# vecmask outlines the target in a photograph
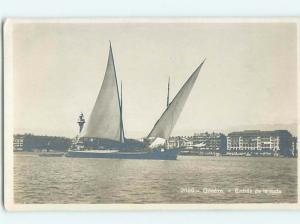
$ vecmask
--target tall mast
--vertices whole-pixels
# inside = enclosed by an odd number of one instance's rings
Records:
[[[170,83],[170,76],[168,80],[168,85],[167,98],[167,108],[169,105],[169,97]]]
[[[121,119],[120,120],[120,142],[122,142],[123,143],[125,139],[123,123],[123,101],[122,86],[122,82],[121,80],[120,95],[120,113],[121,111],[120,115]]]
[[[115,78],[117,89],[118,96],[119,100],[120,114],[120,142],[123,143],[124,141],[124,135],[123,126],[122,109],[122,81],[121,83],[121,87],[120,91],[121,93],[119,98],[119,94],[118,83],[117,79],[115,65],[114,61],[113,52],[112,55],[112,59],[113,59],[112,61],[115,73],[114,72]],[[112,52],[112,50],[111,41],[109,41],[110,43],[110,51]]]

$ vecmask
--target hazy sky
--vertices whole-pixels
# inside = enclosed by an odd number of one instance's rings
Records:
[[[40,134],[74,136],[77,131],[76,119],[81,111],[88,118],[94,104],[102,82],[106,67],[110,39],[112,43],[118,79],[123,82],[125,136],[130,137],[142,137],[148,134],[166,106],[167,83],[169,75],[171,78],[171,98],[173,98],[182,85],[203,59],[207,59],[172,134],[193,130],[213,129],[217,130],[242,125],[271,124],[288,124],[297,122],[297,24],[279,23],[225,24],[207,23],[189,24],[185,23],[143,24],[64,23],[30,23],[28,24],[14,24],[13,31],[14,93],[14,133],[29,133]]]

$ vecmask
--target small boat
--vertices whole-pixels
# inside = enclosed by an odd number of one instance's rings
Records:
[[[76,138],[75,143],[65,155],[66,157],[93,158],[131,159],[144,159],[167,160],[176,160],[180,150],[177,148],[170,148],[167,143],[167,139],[169,138],[187,99],[195,83],[201,68],[205,60],[200,64],[185,83],[171,102],[169,104],[169,81],[168,88],[167,107],[152,129],[148,136],[142,142],[132,139],[125,138],[122,111],[122,84],[121,82],[120,96],[112,48],[110,43],[108,60],[105,75],[96,101],[88,121],[86,129],[82,129],[85,123],[82,113],[79,117],[78,123],[79,125],[79,133]],[[88,146],[96,143],[102,145],[98,150],[92,150]]]
[[[39,154],[39,156],[44,157],[60,157],[64,156],[65,153],[63,152],[43,152]]]

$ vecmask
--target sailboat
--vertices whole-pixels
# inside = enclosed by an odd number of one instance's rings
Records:
[[[169,138],[187,99],[197,79],[198,75],[205,60],[200,64],[185,83],[171,102],[169,104],[169,81],[168,84],[168,89],[167,106],[160,118],[159,118],[150,132],[143,142],[132,139],[128,139],[125,137],[123,121],[122,88],[122,84],[119,92],[118,84],[112,48],[110,43],[108,60],[104,79],[93,109],[89,118],[86,129],[82,131],[83,122],[80,123],[80,132],[77,137],[76,146],[71,148],[66,154],[67,157],[94,158],[134,159],[176,160],[179,152],[179,148],[172,148],[168,147],[167,140]],[[102,147],[92,151],[89,147],[95,144]]]

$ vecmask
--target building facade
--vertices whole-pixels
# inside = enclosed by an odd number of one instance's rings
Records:
[[[24,135],[22,135],[16,134],[18,135],[14,135],[13,138],[13,147],[14,151],[23,151],[24,147],[23,148],[24,144]]]
[[[170,137],[167,142],[168,149],[169,148],[180,148],[182,154],[208,155],[226,154],[226,137],[224,134],[220,133],[211,133],[205,132],[207,133],[197,133],[192,136],[180,136]]]
[[[294,156],[293,149],[293,136],[286,130],[266,131],[252,130],[254,131],[249,131],[235,132],[229,133],[227,137],[227,154],[232,155],[267,156],[277,156],[281,155],[286,156]]]
[[[169,148],[179,148],[183,150],[189,149],[188,150],[193,148],[193,140],[191,136],[173,136],[175,137],[170,137],[166,143],[168,149]]]
[[[193,137],[193,150],[198,152],[199,154],[208,155],[226,154],[226,137],[224,134],[220,133],[210,133],[207,132],[203,133],[195,133]]]

